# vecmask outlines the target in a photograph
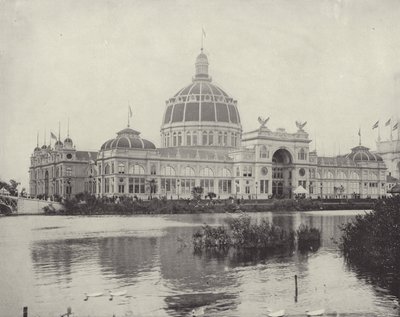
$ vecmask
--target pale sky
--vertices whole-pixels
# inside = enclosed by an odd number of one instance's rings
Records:
[[[313,140],[317,138],[318,155],[333,155],[348,153],[351,147],[358,145],[358,128],[362,130],[362,144],[376,150],[377,130],[370,130],[373,124],[380,119],[382,139],[389,138],[389,128],[382,123],[400,116],[400,1],[338,0],[248,1],[228,0],[179,1],[63,0],[12,1],[0,0],[0,180],[18,179],[27,187],[30,156],[36,144],[36,135],[39,130],[41,147],[45,129],[58,135],[58,121],[61,121],[62,140],[66,137],[67,121],[70,117],[70,135],[78,150],[98,150],[102,144],[126,126],[128,102],[132,106],[134,115],[131,127],[142,132],[142,136],[159,145],[159,132],[166,100],[192,81],[195,59],[199,52],[202,26],[206,30],[205,51],[209,57],[211,77],[238,102],[243,131],[258,128],[257,116],[271,117],[268,126],[272,129],[283,127],[289,132],[296,131],[295,120],[308,121],[305,129]]]

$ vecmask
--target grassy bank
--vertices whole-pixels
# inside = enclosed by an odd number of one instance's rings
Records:
[[[243,212],[289,211],[328,210],[371,209],[374,203],[374,200],[338,200],[334,201],[330,200],[316,200],[306,199],[298,200],[292,199],[276,200],[272,199],[268,200],[238,200],[232,199],[220,200],[216,199],[192,200],[187,199],[173,200],[155,198],[151,200],[142,200],[129,197],[100,198],[87,194],[79,194],[73,198],[63,202],[64,210],[60,213],[70,215],[113,215],[156,214],[200,213]],[[46,214],[60,214],[49,208],[45,210]]]

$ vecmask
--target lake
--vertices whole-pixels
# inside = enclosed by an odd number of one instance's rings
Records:
[[[327,312],[351,313],[374,313],[378,316],[398,316],[398,299],[388,289],[376,282],[377,278],[347,265],[341,256],[336,241],[340,239],[340,225],[352,219],[359,211],[317,211],[309,212],[249,213],[254,218],[268,218],[270,222],[288,229],[296,229],[302,224],[320,229],[322,234],[321,246],[317,251],[305,253],[293,252],[270,254],[229,251],[225,254],[209,252],[194,254],[191,236],[204,223],[213,225],[222,224],[229,214],[210,214],[192,215],[71,217],[67,216],[24,216],[0,218],[0,316],[22,316],[22,306],[29,306],[29,316],[59,316],[67,311],[68,306],[78,316],[187,316],[194,307],[205,307],[205,316],[265,316],[268,310],[285,308],[288,314],[299,314],[308,309],[325,308]],[[110,301],[109,291],[127,291],[126,296],[119,296]],[[84,293],[95,293],[104,292],[106,296],[90,297],[86,302]],[[295,303],[294,275],[298,275],[298,299]]]

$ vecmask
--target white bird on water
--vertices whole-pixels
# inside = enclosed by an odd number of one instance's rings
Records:
[[[325,311],[325,309],[317,309],[319,310],[310,311],[306,311],[306,315],[309,316],[320,316],[324,315]]]
[[[191,317],[195,317],[202,316],[205,314],[205,308],[203,307],[199,307],[197,308],[192,310],[191,315]]]
[[[127,293],[127,291],[126,290],[122,291],[117,291],[117,292],[109,290],[109,294],[110,296],[109,300],[112,301],[113,299],[113,297],[125,296]]]
[[[91,297],[99,297],[104,295],[104,293],[100,292],[96,292],[98,293],[84,293],[85,297],[84,301],[86,301]]]
[[[268,317],[281,317],[285,316],[285,311],[286,310],[282,309],[277,311],[272,312],[272,310],[268,315]]]

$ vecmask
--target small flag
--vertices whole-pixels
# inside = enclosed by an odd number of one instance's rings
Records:
[[[391,121],[391,119],[390,119],[385,123],[385,127],[386,126],[390,125]]]
[[[56,135],[52,132],[51,133],[51,138],[55,140],[57,140],[57,139]]]
[[[206,33],[203,27],[202,30],[202,34],[205,39],[206,37]]]
[[[379,119],[372,127],[372,129],[374,129],[378,127],[379,125]]]
[[[132,117],[132,110],[130,105],[129,108],[129,117]]]
[[[393,126],[393,130],[396,130],[398,127],[398,122]]]
[[[359,129],[358,134],[360,137],[361,135],[361,129]]]

